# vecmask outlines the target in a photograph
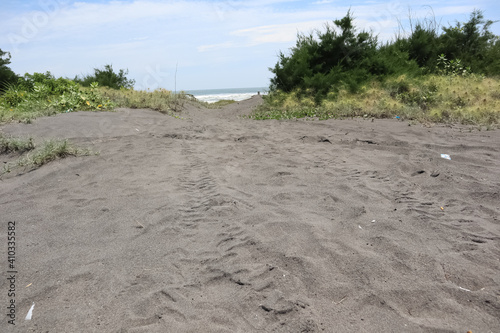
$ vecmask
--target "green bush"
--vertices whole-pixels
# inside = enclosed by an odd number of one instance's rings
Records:
[[[97,68],[94,69],[94,74],[85,76],[81,78],[75,77],[74,81],[84,86],[90,87],[93,82],[97,82],[101,86],[103,86],[115,89],[126,88],[132,88],[136,81],[129,79],[125,76],[128,75],[128,70],[120,69],[118,73],[115,73],[112,67],[112,65],[108,64],[101,69]]]
[[[465,23],[458,22],[455,26],[443,27],[444,32],[439,39],[440,45],[438,54],[444,54],[447,59],[461,59],[463,67],[470,67],[472,72],[491,75],[500,75],[500,58],[498,57],[500,52],[499,37],[495,35],[489,30],[494,21],[485,19],[481,10],[476,10],[471,13],[469,21]]]
[[[291,55],[280,53],[278,63],[270,70],[276,75],[271,80],[271,91],[280,90],[286,92],[298,91],[302,95],[311,94],[318,103],[332,90],[345,86],[351,91],[356,91],[362,83],[373,76],[384,75],[390,71],[389,62],[381,57],[374,57],[377,51],[377,39],[370,33],[363,31],[358,33],[353,24],[353,17],[349,11],[344,18],[334,21],[334,26],[326,25],[326,32],[316,31],[316,35],[311,34],[307,35],[299,34],[295,47],[291,49]]]
[[[397,43],[388,43],[378,47],[377,39],[372,33],[364,31],[358,32],[353,23],[353,17],[349,11],[344,18],[334,21],[334,26],[326,25],[326,31],[308,35],[299,34],[295,48],[291,49],[290,56],[280,52],[278,63],[270,70],[275,74],[271,81],[271,93],[278,91],[288,92],[296,91],[302,96],[312,96],[318,105],[328,94],[337,92],[344,89],[354,93],[365,83],[373,79],[382,80],[391,75],[406,73],[413,75],[421,74],[418,63],[411,59],[410,53],[411,49],[407,47],[408,42],[401,40]]]
[[[328,96],[334,95],[343,89],[355,94],[365,83],[374,80],[383,81],[389,78],[404,75],[409,78],[432,73],[451,75],[468,75],[472,73],[487,73],[493,75],[500,75],[500,43],[498,37],[492,34],[489,29],[493,22],[485,20],[481,11],[476,10],[472,13],[469,21],[464,24],[459,23],[444,29],[440,35],[435,20],[418,21],[408,36],[397,36],[395,40],[379,46],[376,37],[365,31],[357,32],[350,11],[341,20],[335,20],[333,26],[327,24],[326,29],[309,35],[299,34],[295,47],[291,48],[289,56],[280,52],[278,61],[274,67],[270,69],[274,76],[271,80],[271,94],[281,91],[287,93],[296,92],[301,97],[312,97],[318,106]],[[408,99],[416,99],[408,95]]]
[[[81,110],[106,110],[113,109],[115,104],[101,94],[97,83],[93,83],[90,88],[82,87],[76,83],[68,79],[60,78],[54,78],[50,72],[42,73],[26,74],[18,80],[17,84],[12,84],[7,87],[5,91],[0,97],[0,122],[15,120],[29,121],[34,118],[45,115],[51,115],[60,112],[69,112]]]

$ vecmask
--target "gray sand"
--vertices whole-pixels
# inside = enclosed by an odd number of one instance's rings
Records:
[[[2,268],[7,266],[6,242],[7,221],[16,221],[17,270],[17,326],[8,325],[5,315],[0,324],[1,332],[396,332],[500,332],[500,131],[471,131],[462,126],[412,126],[396,120],[258,121],[240,118],[262,101],[259,96],[215,111],[190,107],[181,114],[186,119],[175,119],[153,111],[121,109],[116,112],[79,112],[38,119],[32,124],[11,124],[0,127],[1,133],[48,138],[68,138],[72,143],[100,152],[99,156],[60,159],[33,171],[5,177],[0,182],[0,207],[2,223]],[[6,314],[8,281],[2,277],[0,284],[2,308]],[[35,305],[32,321],[23,321],[33,301]],[[440,153],[450,154],[452,160],[441,159]],[[12,156],[0,155],[3,162]]]

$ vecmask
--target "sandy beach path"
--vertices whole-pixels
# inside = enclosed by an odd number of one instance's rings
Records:
[[[5,315],[0,324],[1,332],[468,332],[500,332],[500,131],[480,131],[464,126],[439,125],[428,127],[395,120],[257,121],[242,117],[263,101],[257,96],[216,111],[187,105],[179,120],[150,110],[120,109],[116,112],[79,112],[38,119],[31,124],[8,124],[0,127],[4,135],[30,135],[37,139],[66,138],[76,145],[100,152],[97,156],[72,157],[54,161],[34,171],[5,175],[0,182],[0,204],[3,246],[2,267],[7,267],[6,240],[8,221],[16,222],[16,326],[9,325]],[[0,301],[5,312],[9,282],[2,272]],[[32,321],[23,320],[34,301]],[[3,163],[14,157],[1,154]],[[442,159],[441,153],[449,154],[452,160]]]

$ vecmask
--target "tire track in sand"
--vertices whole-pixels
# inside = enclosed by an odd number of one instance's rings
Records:
[[[169,269],[177,269],[176,276],[181,276],[185,279],[159,284],[150,283],[147,294],[137,306],[142,311],[133,313],[133,319],[129,320],[129,327],[146,327],[153,330],[164,328],[184,330],[188,327],[194,327],[196,322],[202,322],[207,315],[213,318],[214,322],[221,322],[221,331],[244,327],[255,329],[255,318],[250,325],[248,313],[249,310],[266,314],[257,301],[251,309],[244,305],[242,300],[252,298],[262,289],[261,279],[269,278],[266,273],[269,268],[250,255],[258,245],[254,236],[241,222],[241,213],[251,211],[254,207],[231,196],[220,192],[218,179],[211,174],[206,155],[197,149],[197,139],[174,138],[174,149],[178,150],[178,162],[181,166],[181,172],[177,179],[176,191],[181,203],[174,218],[169,222],[170,227],[178,231],[173,244],[169,248],[177,249],[163,258],[167,260]],[[241,315],[231,318],[226,316],[238,308]],[[267,320],[261,318],[257,326],[264,327]],[[221,306],[220,299],[228,299],[225,305]]]

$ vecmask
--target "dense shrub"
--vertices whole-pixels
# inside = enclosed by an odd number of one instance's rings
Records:
[[[380,46],[377,42],[377,38],[367,31],[357,32],[353,24],[353,17],[349,11],[343,19],[333,21],[334,26],[327,24],[324,31],[317,31],[308,35],[299,34],[295,45],[288,55],[281,52],[278,61],[274,67],[270,69],[274,76],[271,80],[271,92],[281,91],[287,93],[295,92],[299,97],[312,96],[318,105],[328,96],[335,96],[339,91],[344,90],[354,93],[358,91],[362,85],[372,80],[383,81],[390,77],[403,75],[414,77],[424,74],[434,73],[460,75],[474,73],[494,75],[500,75],[500,43],[497,37],[488,30],[493,22],[485,20],[481,11],[476,10],[471,15],[470,20],[466,23],[443,28],[443,32],[440,36],[436,22],[429,20],[417,22],[408,36],[399,36],[393,41]]]
[[[36,72],[32,74],[27,73],[23,76],[18,79],[15,89],[26,92],[35,92],[37,89],[39,93],[41,88],[46,95],[54,94],[61,94],[74,88],[76,88],[79,86],[73,81],[68,79],[62,78],[55,78],[51,73],[47,71],[46,73],[38,73]]]
[[[128,75],[128,70],[120,69],[118,73],[115,73],[112,67],[112,65],[108,64],[101,69],[97,68],[94,69],[94,74],[85,76],[81,78],[75,77],[74,81],[84,86],[90,87],[93,82],[97,82],[101,86],[109,87],[114,89],[127,88],[132,88],[136,81],[129,79],[125,76]]]
[[[334,21],[335,28],[327,24],[325,32],[316,31],[316,35],[311,34],[307,35],[299,34],[295,47],[291,49],[291,55],[280,53],[278,63],[270,70],[276,75],[271,80],[271,91],[281,90],[285,92],[298,91],[304,93],[313,94],[317,101],[321,100],[328,92],[341,86],[346,86],[352,91],[356,90],[359,84],[374,75],[383,75],[390,70],[387,63],[379,57],[375,57],[377,40],[372,34],[364,31],[357,33],[353,23],[353,18],[349,11],[347,16],[339,20]]]
[[[14,120],[28,121],[39,116],[54,114],[60,112],[69,112],[81,110],[105,110],[114,108],[114,103],[103,96],[98,88],[98,83],[93,83],[90,88],[83,87],[71,80],[63,78],[55,78],[50,72],[42,73],[26,74],[18,79],[17,84],[10,84],[0,96],[0,122]]]
[[[498,69],[499,58],[492,57],[493,53],[498,52],[498,37],[493,34],[489,29],[494,22],[490,20],[485,20],[481,11],[475,10],[471,15],[470,20],[464,24],[458,23],[453,27],[443,27],[444,33],[440,36],[441,48],[440,52],[446,55],[448,59],[459,59],[474,72],[478,73],[499,74]],[[497,70],[490,65],[497,63]]]
[[[498,95],[498,79],[484,77],[500,75],[500,39],[488,30],[494,22],[485,20],[481,11],[475,9],[467,23],[457,23],[453,26],[443,28],[441,34],[435,20],[427,19],[413,23],[409,35],[398,35],[393,41],[380,45],[370,32],[357,32],[353,24],[353,17],[349,11],[344,18],[334,21],[334,26],[326,25],[326,29],[309,35],[299,34],[295,45],[288,55],[280,53],[278,63],[270,70],[275,74],[271,81],[270,94],[265,97],[265,103],[250,117],[256,119],[285,119],[305,117],[324,119],[335,117],[394,117],[424,121],[456,121],[469,124],[496,124],[500,122],[500,107]]]

